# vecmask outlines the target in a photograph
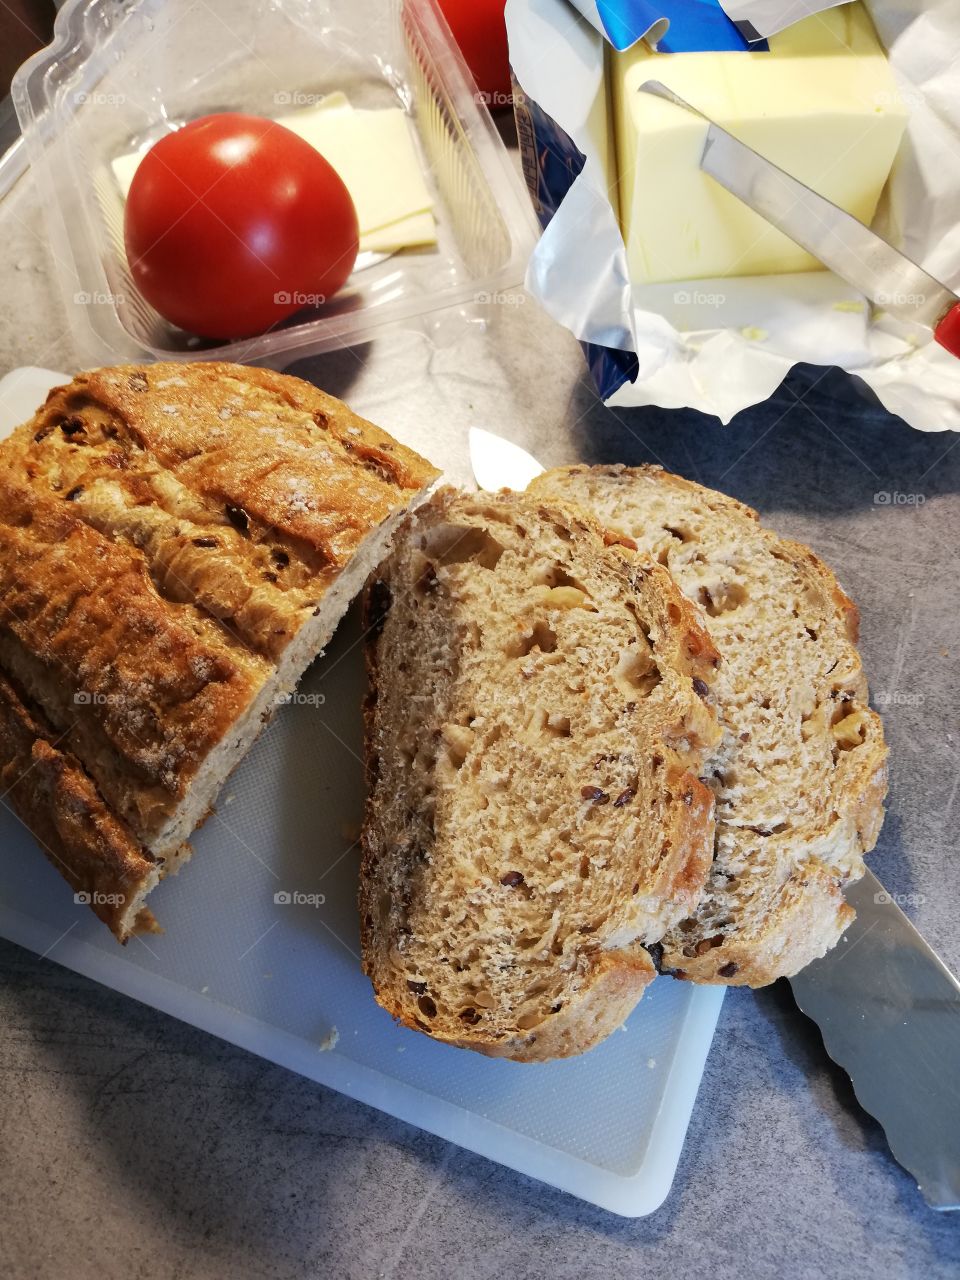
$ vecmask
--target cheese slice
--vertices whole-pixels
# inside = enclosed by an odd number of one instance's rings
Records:
[[[342,178],[350,193],[358,214],[361,251],[392,252],[409,247],[429,246],[438,243],[432,198],[424,180],[405,113],[399,108],[371,110],[353,108],[344,94],[339,92],[326,95],[319,103],[280,118],[278,122],[291,129],[323,155]],[[118,157],[111,163],[115,179],[125,199],[144,151]]]
[[[128,194],[135,173],[145,152],[145,150],[123,155],[114,159],[112,163],[112,169],[116,180],[125,201]]]
[[[432,212],[432,200],[418,162],[405,113],[399,108],[372,110],[325,106],[321,103],[316,107],[281,117],[278,122],[295,132],[323,155],[343,179],[354,200],[362,234],[396,223],[417,214]]]
[[[769,52],[654,53],[644,44],[610,58],[620,212],[631,277],[637,283],[820,270],[823,265],[701,172],[699,166],[707,125],[689,111],[640,90],[645,81],[656,78],[748,145],[865,223],[871,222],[908,119],[883,50],[864,7],[858,2],[821,12],[769,38]]]
[[[362,233],[360,237],[360,251],[382,252],[391,253],[404,248],[422,247],[436,244],[437,240],[436,222],[431,212],[427,211],[412,215],[368,232]]]

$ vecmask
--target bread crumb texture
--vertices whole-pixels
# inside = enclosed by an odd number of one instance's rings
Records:
[[[666,567],[686,597],[703,611],[707,628],[723,660],[713,688],[724,735],[705,776],[717,799],[716,848],[706,887],[698,908],[664,931],[662,968],[699,982],[762,985],[795,973],[834,945],[855,914],[843,901],[842,886],[864,874],[863,855],[874,846],[882,820],[886,781],[886,751],[880,719],[868,706],[867,686],[857,648],[858,612],[827,567],[807,548],[762,527],[756,512],[733,499],[653,467],[565,467],[535,479],[530,491],[543,499],[577,503],[613,531],[637,543],[637,553]]]
[[[580,1053],[621,1024],[655,972],[643,943],[655,941],[696,908],[712,855],[713,796],[697,777],[720,736],[714,713],[705,696],[716,673],[717,654],[694,613],[660,565],[629,564],[584,516],[516,494],[466,495],[445,489],[411,518],[393,553],[370,582],[366,596],[372,693],[367,710],[368,801],[360,898],[364,965],[381,1003],[404,1023],[456,1044],[522,1059]]]

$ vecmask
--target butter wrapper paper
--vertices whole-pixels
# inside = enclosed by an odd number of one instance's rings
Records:
[[[515,105],[528,185],[543,231],[528,266],[526,285],[550,315],[582,341],[599,394],[613,406],[692,407],[729,421],[737,412],[768,397],[795,363],[838,365],[862,379],[888,409],[919,430],[960,430],[960,361],[943,350],[926,331],[893,318],[829,271],[630,286],[624,243],[608,185],[614,166],[603,68],[611,26],[609,0],[507,0],[506,15],[516,93]],[[960,288],[960,36],[960,9],[955,0],[864,0],[894,70],[898,93],[911,118],[873,228],[950,287]],[[725,13],[749,39],[776,33],[789,20],[832,6],[822,0],[788,6],[783,0],[722,0]],[[649,40],[664,35],[653,3],[637,2],[633,29],[646,25]],[[619,43],[629,42],[634,30],[622,29]]]

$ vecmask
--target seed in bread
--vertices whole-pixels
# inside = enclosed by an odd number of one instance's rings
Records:
[[[591,521],[515,494],[467,495],[445,489],[413,515],[366,591],[371,689],[367,728],[368,803],[364,828],[360,899],[363,962],[381,1004],[401,1021],[445,1041],[491,1054],[529,1060],[565,1056],[590,1048],[624,1020],[655,972],[643,943],[657,938],[695,908],[712,856],[712,796],[698,778],[705,754],[720,738],[715,718],[701,693],[716,675],[716,654],[695,615],[660,566],[627,565]]]
[[[867,686],[857,648],[858,613],[828,568],[808,548],[761,527],[757,513],[733,499],[653,467],[570,467],[545,473],[529,487],[537,498],[578,503],[606,526],[636,543],[640,556],[654,557],[667,567],[686,596],[703,607],[707,627],[724,660],[713,689],[725,736],[711,770],[717,801],[717,849],[705,893],[696,911],[664,935],[662,967],[699,982],[758,986],[795,973],[834,945],[855,914],[843,899],[842,886],[864,874],[863,855],[873,847],[881,826],[886,785],[886,751],[880,719],[868,706]]]
[[[16,704],[20,736],[29,722],[37,725],[37,743],[54,741],[71,779],[120,824],[131,849],[129,875],[117,869],[115,891],[137,899],[136,912],[99,912],[121,940],[148,918],[139,911],[144,892],[188,853],[183,843],[212,807],[216,792],[300,674],[322,649],[365,577],[382,556],[398,520],[437,474],[429,464],[334,399],[299,379],[238,365],[208,363],[110,368],[86,373],[51,392],[43,406],[0,447],[0,670]],[[108,859],[97,872],[97,847],[67,849],[42,841],[77,891],[107,880]],[[25,821],[36,823],[37,813],[18,789]],[[67,802],[67,790],[51,788],[52,802]]]

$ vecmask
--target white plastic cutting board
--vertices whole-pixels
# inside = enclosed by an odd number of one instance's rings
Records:
[[[363,804],[360,703],[364,685],[357,619],[351,614],[301,684],[298,701],[282,709],[223,791],[217,812],[195,836],[193,861],[157,889],[149,901],[167,933],[119,946],[86,906],[75,904],[70,891],[4,802],[0,806],[0,934],[114,989],[478,1153],[619,1214],[638,1217],[657,1209],[669,1191],[722,1000],[724,988],[701,988],[664,979],[655,982],[623,1029],[580,1059],[533,1065],[486,1059],[398,1027],[376,1004],[358,959],[356,835]],[[19,369],[0,380],[0,438],[31,415],[50,387],[69,378],[46,370]],[[296,893],[324,901],[278,902],[276,895]]]

